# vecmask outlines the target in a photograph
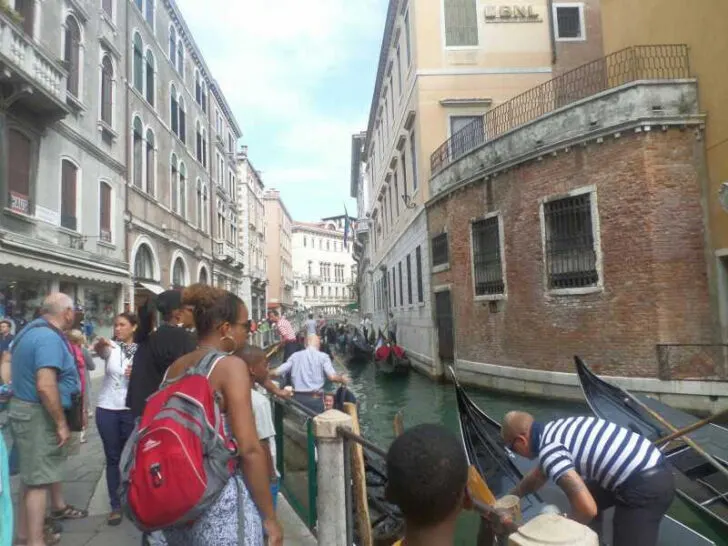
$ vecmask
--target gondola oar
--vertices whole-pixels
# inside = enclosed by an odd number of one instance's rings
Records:
[[[496,502],[496,498],[474,465],[470,465],[468,471],[468,476],[467,487],[471,500],[480,502],[490,506],[495,506]]]
[[[268,359],[280,349],[281,345],[280,343],[276,344],[266,353],[266,359]]]
[[[658,447],[680,438],[686,434],[690,433],[704,426],[712,423],[722,418],[728,417],[728,409],[723,411],[706,418],[705,418],[690,425],[674,432],[667,436],[658,439],[654,441],[654,445]]]
[[[715,469],[728,478],[728,469],[703,449],[697,443],[687,436],[683,436],[683,440],[708,462],[715,467]],[[630,399],[651,416],[672,432],[673,434],[679,432],[678,429],[666,420],[658,413],[650,408],[645,404],[630,394]]]

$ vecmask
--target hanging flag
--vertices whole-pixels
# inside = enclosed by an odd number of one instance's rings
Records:
[[[350,226],[349,218],[346,206],[344,203],[345,213],[344,234],[344,239],[343,243],[345,248],[347,247],[348,238]]]

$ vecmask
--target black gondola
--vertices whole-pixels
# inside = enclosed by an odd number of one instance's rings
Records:
[[[500,435],[500,424],[485,413],[470,399],[459,384],[452,368],[449,369],[455,384],[461,435],[469,464],[474,465],[497,498],[509,493],[512,489],[535,464],[508,450]],[[683,524],[666,515],[661,524],[658,545],[663,546],[709,546],[715,543]],[[524,521],[538,515],[547,504],[557,505],[562,511],[568,511],[568,502],[562,491],[550,481],[542,490],[521,500],[521,509]],[[610,534],[612,511],[605,513],[605,532]],[[610,536],[604,536],[605,543],[610,544]]]
[[[374,359],[377,371],[390,375],[397,375],[401,376],[409,374],[411,367],[411,363],[404,350],[395,345],[388,344],[381,347],[374,352]]]
[[[672,467],[678,495],[694,507],[720,523],[728,531],[728,478],[688,445],[679,442],[667,446],[663,453]],[[635,402],[635,396],[623,389],[608,383],[595,375],[579,357],[575,357],[577,372],[586,401],[595,415],[635,431],[653,441],[671,433]],[[728,468],[728,429],[715,425],[708,425],[689,436],[722,464],[724,468]],[[645,396],[637,396],[638,400],[655,411],[677,427],[686,427],[698,419]]]
[[[348,343],[348,355],[350,360],[361,361],[371,360],[373,353],[373,348],[364,338],[362,334],[358,330],[354,330]]]

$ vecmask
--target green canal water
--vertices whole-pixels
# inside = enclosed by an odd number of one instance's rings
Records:
[[[455,393],[452,384],[439,384],[415,372],[406,377],[392,377],[376,373],[375,367],[370,364],[347,367],[351,380],[350,388],[357,397],[360,404],[359,415],[362,432],[365,437],[385,449],[393,439],[393,420],[398,411],[402,411],[406,428],[422,423],[440,423],[459,435]],[[531,412],[537,419],[546,420],[560,416],[589,413],[586,405],[570,402],[548,401],[502,394],[469,387],[468,393],[479,406],[494,419],[501,420],[506,412],[513,409],[519,409]],[[728,537],[721,536],[719,528],[694,511],[680,500],[676,500],[671,510],[671,515],[715,541],[719,546],[728,546]],[[456,544],[460,546],[472,546],[477,534],[478,518],[465,512],[459,520]]]

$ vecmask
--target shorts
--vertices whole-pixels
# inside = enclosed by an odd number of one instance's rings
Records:
[[[27,486],[41,486],[63,481],[63,463],[67,460],[67,451],[65,446],[59,448],[55,423],[47,411],[41,404],[28,402],[13,398],[10,402],[8,416],[14,443],[17,449],[20,480]]]

